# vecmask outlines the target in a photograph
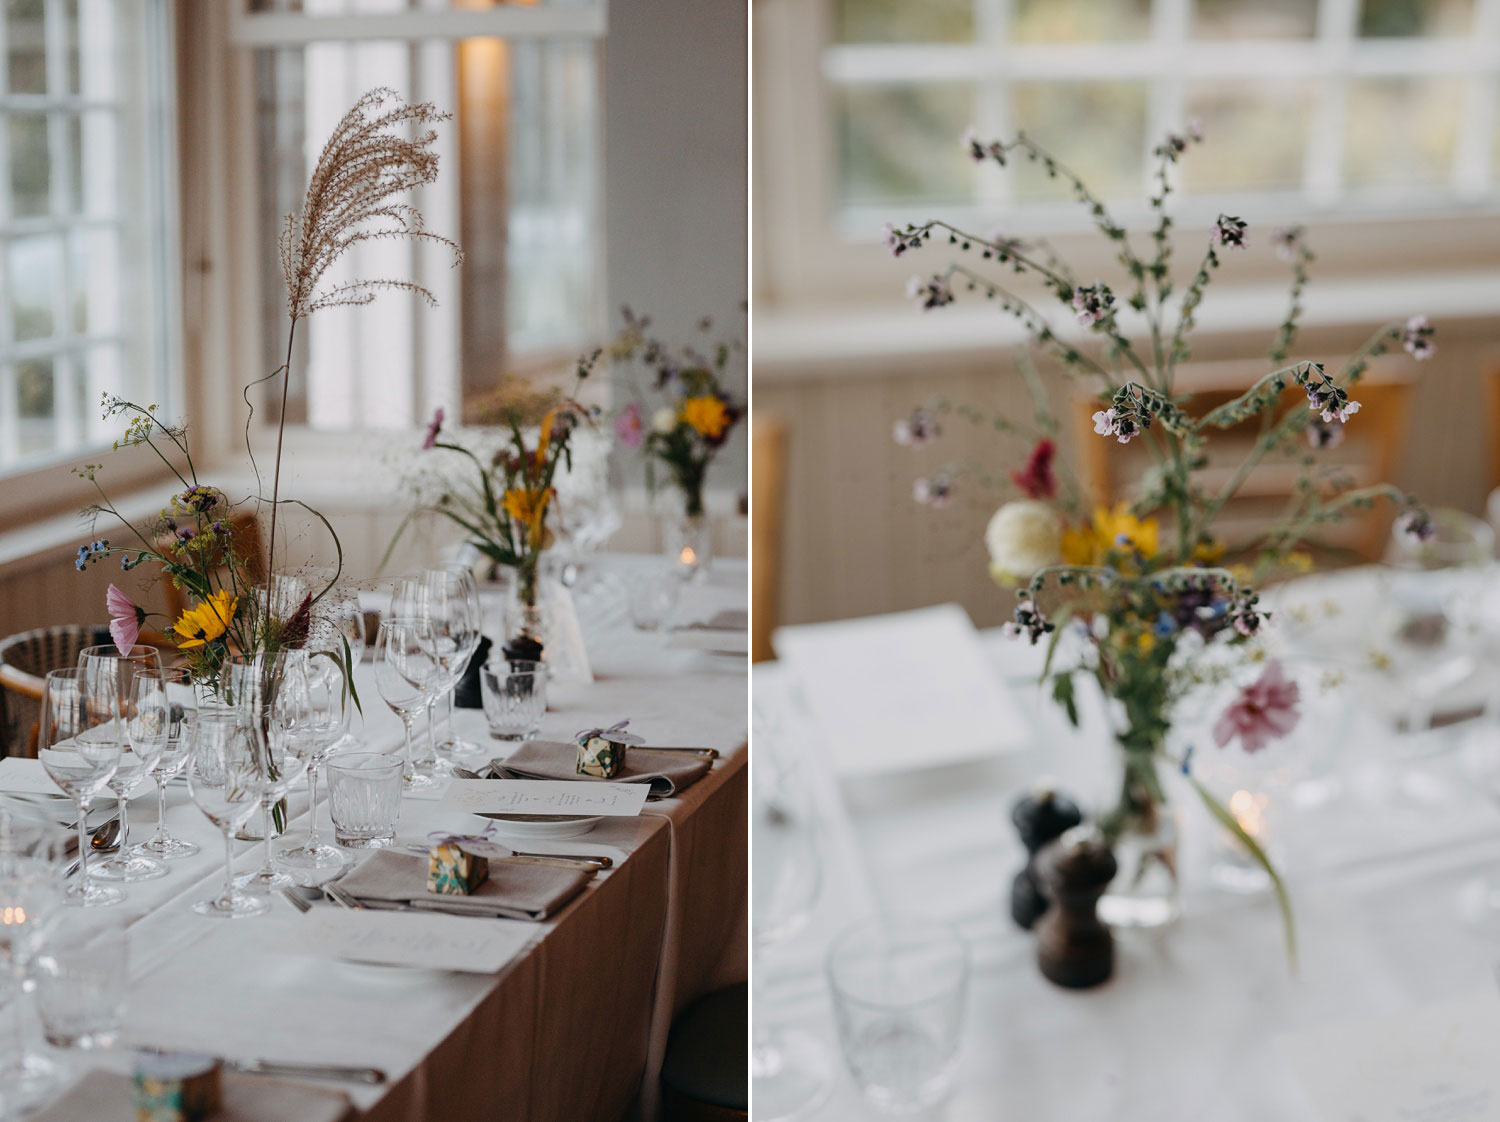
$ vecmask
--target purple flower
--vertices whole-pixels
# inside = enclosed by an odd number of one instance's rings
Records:
[[[924,280],[921,276],[913,276],[908,283],[907,292],[908,297],[916,302],[922,310],[931,310],[954,302],[954,296],[946,278],[940,275],[934,275]]]
[[[890,250],[893,256],[899,257],[907,251],[918,248],[922,245],[923,235],[919,232],[899,230],[888,222],[885,226],[882,241],[886,248]]]
[[[913,497],[917,503],[939,509],[948,505],[951,501],[953,489],[952,479],[947,473],[939,472],[929,477],[916,479],[913,488]]]
[[[1277,257],[1284,262],[1291,263],[1296,259],[1300,246],[1302,231],[1300,227],[1284,227],[1273,230],[1270,238],[1273,249]]]
[[[631,449],[637,449],[642,442],[644,433],[644,424],[639,405],[631,401],[615,420],[616,435],[622,444]]]
[[[106,591],[106,605],[110,617],[109,632],[122,656],[127,656],[137,640],[146,616],[146,612],[125,593],[111,582]]]
[[[893,438],[898,445],[916,447],[924,445],[937,438],[941,431],[932,412],[926,408],[918,407],[912,411],[909,417],[897,420],[893,427]]]
[[[422,446],[422,450],[430,450],[435,447],[444,419],[445,414],[443,407],[438,407],[435,411],[432,419],[427,426],[425,438]]]
[[[1429,542],[1436,537],[1437,530],[1427,511],[1421,508],[1411,508],[1400,516],[1398,522],[1401,532],[1421,542]]]
[[[1320,419],[1315,419],[1307,425],[1306,434],[1309,445],[1314,449],[1321,450],[1334,448],[1341,444],[1344,438],[1344,428],[1342,423],[1330,423],[1324,422]]]
[[[1321,365],[1314,363],[1307,367],[1304,388],[1308,396],[1310,410],[1319,414],[1322,421],[1326,424],[1334,422],[1344,423],[1361,408],[1360,403],[1349,398],[1347,392],[1335,384],[1331,376],[1327,375]]]
[[[1265,618],[1257,608],[1258,598],[1254,593],[1242,591],[1234,599],[1227,609],[1227,617],[1230,623],[1238,634],[1247,638],[1255,635]]]
[[[1247,241],[1247,223],[1240,218],[1221,214],[1214,225],[1212,232],[1212,239],[1214,243],[1228,248],[1239,249],[1245,248]]]
[[[1111,316],[1114,303],[1114,298],[1109,288],[1101,281],[1096,281],[1092,286],[1078,286],[1073,293],[1072,305],[1079,323],[1085,326],[1093,326]]]
[[[1404,349],[1420,362],[1434,356],[1436,348],[1431,339],[1435,331],[1426,317],[1418,315],[1409,319],[1405,326],[1403,342]]]
[[[1117,437],[1119,443],[1126,444],[1140,432],[1140,426],[1134,417],[1112,406],[1108,409],[1095,412],[1092,416],[1095,426],[1095,432],[1101,435]]]
[[[1023,598],[1016,606],[1012,620],[1003,626],[1003,631],[1010,636],[1015,637],[1025,634],[1033,645],[1043,636],[1055,629],[1055,625],[1048,621],[1030,598]]]
[[[1189,118],[1186,123],[1186,128],[1188,139],[1195,143],[1201,143],[1204,139],[1204,132],[1201,117],[1194,116]]]
[[[1297,683],[1286,678],[1279,661],[1271,660],[1258,680],[1244,688],[1237,699],[1229,705],[1215,724],[1213,734],[1216,744],[1222,748],[1238,736],[1242,747],[1248,754],[1261,750],[1271,740],[1285,736],[1295,728],[1299,719],[1300,688]]]

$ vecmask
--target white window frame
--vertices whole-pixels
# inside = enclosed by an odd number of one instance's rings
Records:
[[[1308,159],[1301,193],[1174,197],[1180,239],[1204,232],[1219,211],[1241,214],[1263,228],[1299,220],[1312,226],[1321,275],[1375,270],[1406,271],[1494,267],[1493,253],[1476,251],[1500,239],[1500,176],[1492,149],[1500,105],[1500,0],[1475,0],[1475,31],[1465,39],[1402,40],[1356,39],[1359,0],[1320,0],[1316,40],[1227,44],[1188,39],[1192,0],[1154,0],[1150,38],[1138,43],[1009,45],[986,29],[1004,23],[1010,0],[986,0],[979,42],[966,44],[833,44],[831,0],[759,0],[756,7],[754,90],[756,290],[759,307],[769,310],[892,300],[890,256],[877,244],[882,220],[873,210],[842,224],[834,215],[836,170],[830,92],[836,86],[973,79],[980,87],[975,126],[986,135],[1008,135],[1020,123],[1008,120],[1005,86],[1012,81],[1154,77],[1148,95],[1147,144],[1183,125],[1183,81],[1196,77],[1315,75],[1318,93],[1307,144],[1342,146],[1347,80],[1369,74],[1462,75],[1467,85],[1450,189],[1432,207],[1418,208],[1377,192],[1354,194],[1342,190],[1339,164]],[[1066,202],[1007,207],[1006,173],[991,168],[982,177],[985,199],[960,211],[918,206],[896,220],[938,217],[975,221],[988,228],[998,221],[1017,236],[1047,234],[1080,272],[1109,271],[1112,253],[1088,232],[1088,216]],[[1112,206],[1113,215],[1133,231],[1144,227],[1145,189],[1136,203]],[[1270,273],[1238,270],[1245,280],[1269,281]]]

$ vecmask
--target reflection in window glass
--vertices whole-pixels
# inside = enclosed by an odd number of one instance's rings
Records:
[[[1312,38],[1316,33],[1318,0],[1197,0],[1193,14],[1192,33],[1194,37],[1206,39],[1251,39]]]
[[[1150,0],[1015,0],[1011,39],[1022,43],[1136,40],[1145,38],[1150,28]]]
[[[835,96],[839,158],[838,197],[845,206],[898,202],[963,203],[971,199],[975,169],[962,150],[961,137],[974,118],[974,94],[970,84],[952,83],[932,86],[856,87],[840,90]]]
[[[1181,162],[1184,186],[1188,192],[1207,193],[1295,189],[1301,187],[1313,89],[1304,83],[1218,82],[1190,84],[1185,91],[1187,116],[1201,119],[1206,140],[1201,150]]]
[[[1358,33],[1364,37],[1437,37],[1466,35],[1473,30],[1473,0],[1363,0],[1360,11]]]
[[[5,7],[4,26],[8,72],[8,88],[11,93],[24,94],[43,94],[47,92],[47,81],[45,39],[45,5],[43,0],[9,0]]]
[[[1395,187],[1445,183],[1450,178],[1463,95],[1462,81],[1455,79],[1354,79],[1349,86],[1344,178],[1351,187]]]
[[[834,40],[840,42],[964,42],[972,39],[974,32],[973,12],[975,0],[837,0],[834,6]]]
[[[1141,193],[1146,114],[1146,86],[1141,83],[1049,83],[1027,82],[1013,86],[1013,116],[1016,126],[1039,141],[1102,198],[1138,197]],[[1072,197],[1065,184],[1049,179],[1040,165],[1018,158],[1011,173],[1014,195],[1018,201],[1066,200]]]

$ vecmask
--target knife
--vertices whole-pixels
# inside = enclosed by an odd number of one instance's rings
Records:
[[[229,1070],[246,1074],[262,1074],[295,1078],[353,1082],[377,1085],[387,1082],[387,1074],[380,1068],[256,1059],[242,1060],[219,1056],[220,1065]],[[166,1055],[176,1054],[171,1050],[139,1046],[138,1051]]]

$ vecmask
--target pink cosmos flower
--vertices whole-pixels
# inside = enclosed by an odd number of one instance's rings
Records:
[[[112,583],[109,583],[106,595],[106,605],[110,616],[109,631],[120,653],[125,656],[136,643],[146,614],[142,608],[134,603],[129,596]]]
[[[1222,748],[1238,735],[1244,751],[1251,753],[1261,750],[1270,740],[1284,736],[1293,730],[1299,721],[1300,687],[1286,678],[1279,661],[1271,660],[1258,680],[1244,688],[1237,699],[1229,705],[1215,724],[1213,734],[1216,744]]]
[[[434,448],[441,430],[445,415],[443,407],[438,407],[427,427],[425,439],[422,445],[423,450],[430,450]]]
[[[641,444],[644,433],[644,424],[639,406],[633,402],[628,404],[616,419],[615,424],[616,435],[622,444],[631,449],[636,449]]]

